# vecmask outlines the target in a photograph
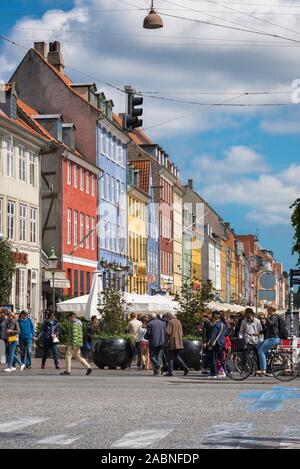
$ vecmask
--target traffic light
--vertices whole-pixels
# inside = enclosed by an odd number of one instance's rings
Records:
[[[300,269],[291,269],[291,276],[300,276]]]
[[[143,105],[143,98],[135,95],[135,90],[129,86],[125,86],[125,90],[127,94],[127,112],[125,116],[124,126],[126,130],[132,131],[136,128],[140,128],[143,124],[143,120],[138,118],[143,115],[143,109],[137,106]]]

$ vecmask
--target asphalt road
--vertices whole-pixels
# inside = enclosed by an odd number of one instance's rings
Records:
[[[199,373],[194,372],[184,379],[179,371],[174,378],[152,376],[151,372],[134,370],[120,371],[96,370],[87,378],[83,369],[75,368],[71,377],[62,377],[50,367],[45,370],[35,369],[8,375],[0,372],[1,413],[0,418],[0,448],[118,448],[123,449],[138,448],[171,449],[230,448],[300,448],[300,379],[288,384],[282,384],[271,378],[252,378],[242,384],[229,381],[211,381],[199,378]]]

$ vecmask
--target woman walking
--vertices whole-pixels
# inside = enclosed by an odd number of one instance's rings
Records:
[[[141,354],[142,362],[142,367],[145,371],[150,369],[150,355],[149,344],[149,340],[145,339],[145,335],[147,331],[147,326],[148,320],[146,316],[145,315],[142,319],[142,326],[139,333],[139,338]]]
[[[54,313],[49,313],[46,320],[42,331],[40,335],[43,340],[43,346],[44,350],[42,360],[41,369],[45,369],[46,361],[47,360],[49,351],[51,350],[56,370],[60,370],[61,368],[59,364],[59,354],[58,350],[59,342],[59,338],[60,332],[57,321],[55,317]]]
[[[8,356],[7,361],[7,368],[3,370],[3,372],[10,373],[16,370],[15,365],[17,363],[20,367],[20,371],[23,371],[25,367],[16,353],[16,350],[19,344],[19,340],[20,330],[19,324],[13,312],[9,311],[6,319],[2,326],[5,332],[4,331],[5,338],[7,345]]]

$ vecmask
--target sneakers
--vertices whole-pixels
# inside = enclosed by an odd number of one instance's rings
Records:
[[[57,366],[56,367],[57,370],[61,370],[63,368],[59,365]]]
[[[65,371],[59,374],[62,376],[69,376],[72,374],[69,372]]]
[[[14,371],[16,371],[16,369],[17,368],[13,367],[11,369],[12,373]]]
[[[20,371],[23,372],[25,368],[25,366],[23,363],[20,368]]]
[[[2,371],[6,373],[11,373],[12,371],[12,369],[11,368],[7,368]]]
[[[184,371],[184,376],[187,376],[189,372],[189,370],[187,367]]]
[[[89,368],[86,373],[86,376],[89,376],[92,372],[93,371],[92,368]]]

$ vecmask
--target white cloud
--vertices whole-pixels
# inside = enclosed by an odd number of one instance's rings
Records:
[[[233,204],[246,207],[250,209],[247,215],[247,219],[251,221],[257,222],[262,225],[272,225],[285,224],[289,223],[290,212],[289,207],[299,195],[300,191],[300,165],[294,164],[277,174],[269,175],[264,174],[255,180],[246,178],[205,187],[202,192],[210,203],[221,204]]]

